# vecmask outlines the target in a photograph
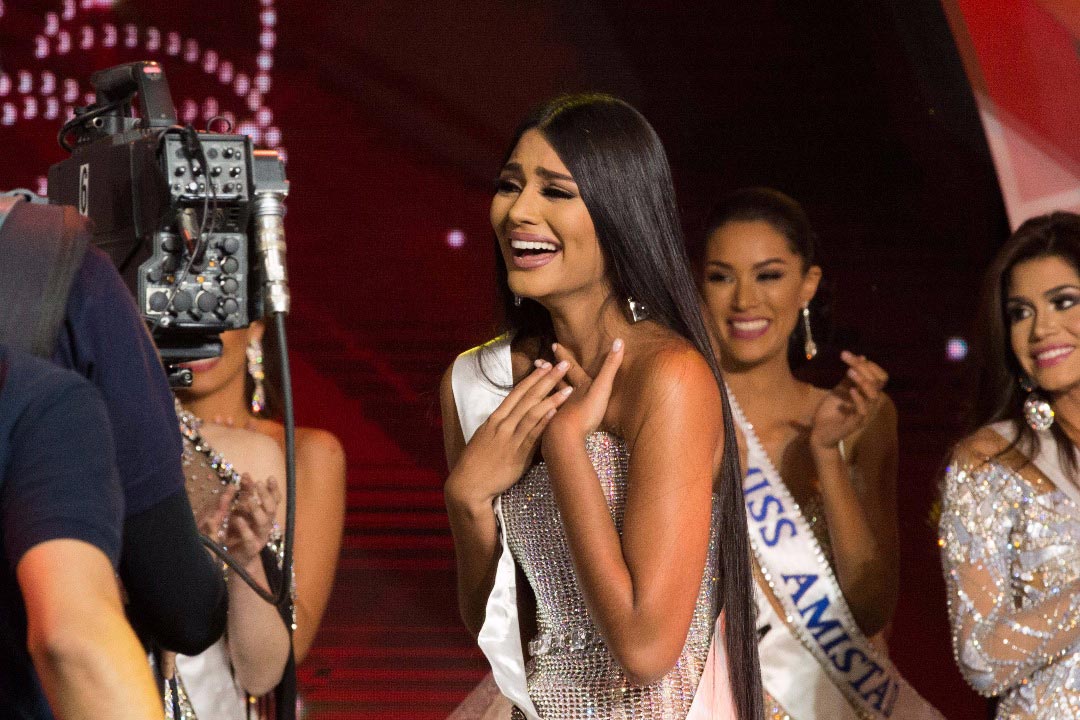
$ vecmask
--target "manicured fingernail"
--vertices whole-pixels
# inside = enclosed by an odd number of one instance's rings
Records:
[[[859,377],[857,372],[856,372],[854,368],[850,368],[847,372],[846,374],[853,379],[857,379]]]
[[[553,343],[551,347],[552,347],[553,352],[557,352],[559,348],[559,344],[557,343]]]
[[[556,367],[560,372],[566,370],[569,366],[569,362],[565,360],[561,361]]]
[[[572,393],[574,388],[571,386],[569,386],[560,391],[560,392],[563,397],[568,396]]]
[[[536,362],[536,366],[540,369],[546,370],[551,368],[551,364],[545,360],[539,359]]]
[[[613,344],[612,349],[615,352],[620,352],[623,348],[623,339],[616,339]]]

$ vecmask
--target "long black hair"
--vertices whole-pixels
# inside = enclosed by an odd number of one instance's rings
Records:
[[[721,199],[708,215],[705,223],[703,255],[707,252],[708,238],[718,229],[729,222],[764,221],[784,237],[790,250],[800,258],[803,273],[817,263],[818,237],[803,206],[795,199],[775,189],[766,187],[749,187],[734,191]],[[809,303],[810,321],[816,341],[819,346],[828,341],[831,324],[828,289],[822,284]],[[807,361],[805,351],[806,333],[804,323],[797,321],[789,340],[787,354],[789,366],[798,367]]]
[[[705,358],[715,376],[722,395],[725,449],[718,489],[721,514],[718,591],[721,608],[726,611],[726,645],[731,685],[740,720],[759,720],[763,711],[754,617],[752,573],[736,437],[725,387],[709,339],[685,248],[668,160],[659,138],[644,117],[624,101],[600,93],[560,97],[535,110],[518,129],[508,149],[505,163],[525,131],[538,130],[571,172],[593,222],[606,265],[613,298],[634,298],[648,308],[649,318],[669,328],[690,342]],[[543,353],[554,337],[551,316],[540,304],[527,299],[516,306],[508,284],[506,266],[496,246],[497,278],[506,330],[514,341],[536,339]]]
[[[1029,219],[1016,230],[998,252],[988,269],[985,277],[978,324],[979,346],[977,356],[980,360],[977,387],[971,409],[970,430],[1001,420],[1011,420],[1017,432],[1017,442],[1038,452],[1040,438],[1022,419],[1023,406],[1028,393],[1021,386],[1019,380],[1025,373],[1012,348],[1006,306],[1013,269],[1022,262],[1038,258],[1057,257],[1067,263],[1080,275],[1080,215],[1059,211]],[[1077,465],[1073,444],[1059,424],[1055,423],[1050,429],[1056,441],[1063,467],[1075,472]]]

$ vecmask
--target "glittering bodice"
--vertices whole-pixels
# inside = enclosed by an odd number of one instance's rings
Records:
[[[982,695],[1001,695],[996,717],[1047,720],[1080,719],[1080,508],[1047,481],[1038,489],[1013,469],[994,460],[952,463],[947,470],[940,529],[956,660],[967,681]]]
[[[182,452],[182,465],[184,470],[186,491],[196,520],[211,516],[218,504],[220,493],[227,484],[240,485],[240,475],[233,466],[211,448],[201,436],[202,421],[192,413],[184,409],[180,402],[174,398],[175,408],[183,441]]]
[[[528,677],[529,694],[544,720],[608,718],[679,720],[687,715],[707,658],[717,610],[716,579],[718,511],[714,496],[708,559],[687,640],[676,666],[658,682],[647,686],[633,686],[605,645],[590,618],[575,575],[562,523],[552,492],[546,465],[540,462],[501,497],[508,544],[536,596],[538,637],[529,644],[532,657]],[[626,502],[629,456],[625,443],[613,434],[599,432],[588,436],[586,448],[607,498],[608,509],[621,535]]]

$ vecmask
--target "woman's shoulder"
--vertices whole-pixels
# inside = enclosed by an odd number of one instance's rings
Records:
[[[646,391],[667,393],[698,392],[706,388],[714,388],[718,400],[719,392],[716,377],[706,359],[692,343],[673,332],[648,338],[634,354],[632,364],[626,368],[628,376],[638,381]]]
[[[295,437],[296,461],[298,474],[313,475],[323,482],[337,477],[344,478],[346,466],[346,458],[342,442],[331,432],[321,428],[305,427],[297,427]],[[284,447],[285,443],[284,426],[275,420],[261,419],[252,427],[264,438],[274,446],[274,450],[265,449],[265,452],[277,452],[284,462]]]
[[[340,440],[331,432],[321,428],[301,427],[296,429],[296,449],[298,454],[305,454],[315,459],[320,459],[328,461],[344,460],[344,449]]]
[[[961,439],[953,448],[953,464],[962,467],[979,467],[991,461],[996,461],[1006,465],[1011,465],[1021,458],[1026,463],[1027,459],[1022,452],[1015,447],[1011,440],[1001,434],[1000,430],[991,425],[984,425],[970,435]]]
[[[335,434],[322,428],[306,427],[297,427],[295,437],[296,451],[298,455],[304,454],[316,457],[335,458],[344,456],[344,449],[342,444]],[[279,451],[283,451],[285,440],[285,432],[284,425],[276,420],[268,419],[258,419],[250,428],[276,445]]]
[[[720,389],[709,363],[691,343],[673,333],[673,337],[651,338],[637,346],[629,364],[625,361],[616,380],[622,423],[628,433],[638,428],[650,417],[676,419],[679,415],[688,413],[705,418],[711,413],[719,420],[722,412]],[[630,352],[629,340],[626,348]]]
[[[444,410],[454,407],[455,387],[476,382],[497,388],[511,385],[513,377],[517,376],[524,364],[531,363],[517,347],[512,348],[510,336],[505,333],[481,344],[468,349],[457,355],[444,372],[440,384],[440,400]]]
[[[984,488],[986,492],[997,493],[1009,487],[1023,491],[1039,490],[1044,483],[1041,473],[1007,435],[1007,428],[989,425],[980,428],[962,439],[954,446],[946,472],[946,490],[953,486],[963,485],[972,489]]]

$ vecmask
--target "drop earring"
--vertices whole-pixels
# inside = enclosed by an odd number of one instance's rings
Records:
[[[246,348],[247,364],[247,370],[253,381],[254,389],[251,397],[250,406],[252,414],[258,415],[266,408],[266,401],[264,384],[265,376],[263,361],[263,352],[260,339],[252,339]]]
[[[814,358],[818,351],[817,346],[813,339],[810,322],[810,313],[808,304],[802,308],[801,312],[805,338],[804,345],[804,351],[806,359],[810,360]]]
[[[627,305],[629,318],[633,324],[644,320],[649,317],[649,312],[646,305],[636,300],[632,297],[627,297]]]
[[[522,297],[518,295],[514,295],[513,303],[515,307],[520,307],[522,304]]]
[[[1026,375],[1019,377],[1020,388],[1029,394],[1023,405],[1023,416],[1026,423],[1034,430],[1040,432],[1049,430],[1055,419],[1055,412],[1050,403],[1038,391],[1037,385]]]

